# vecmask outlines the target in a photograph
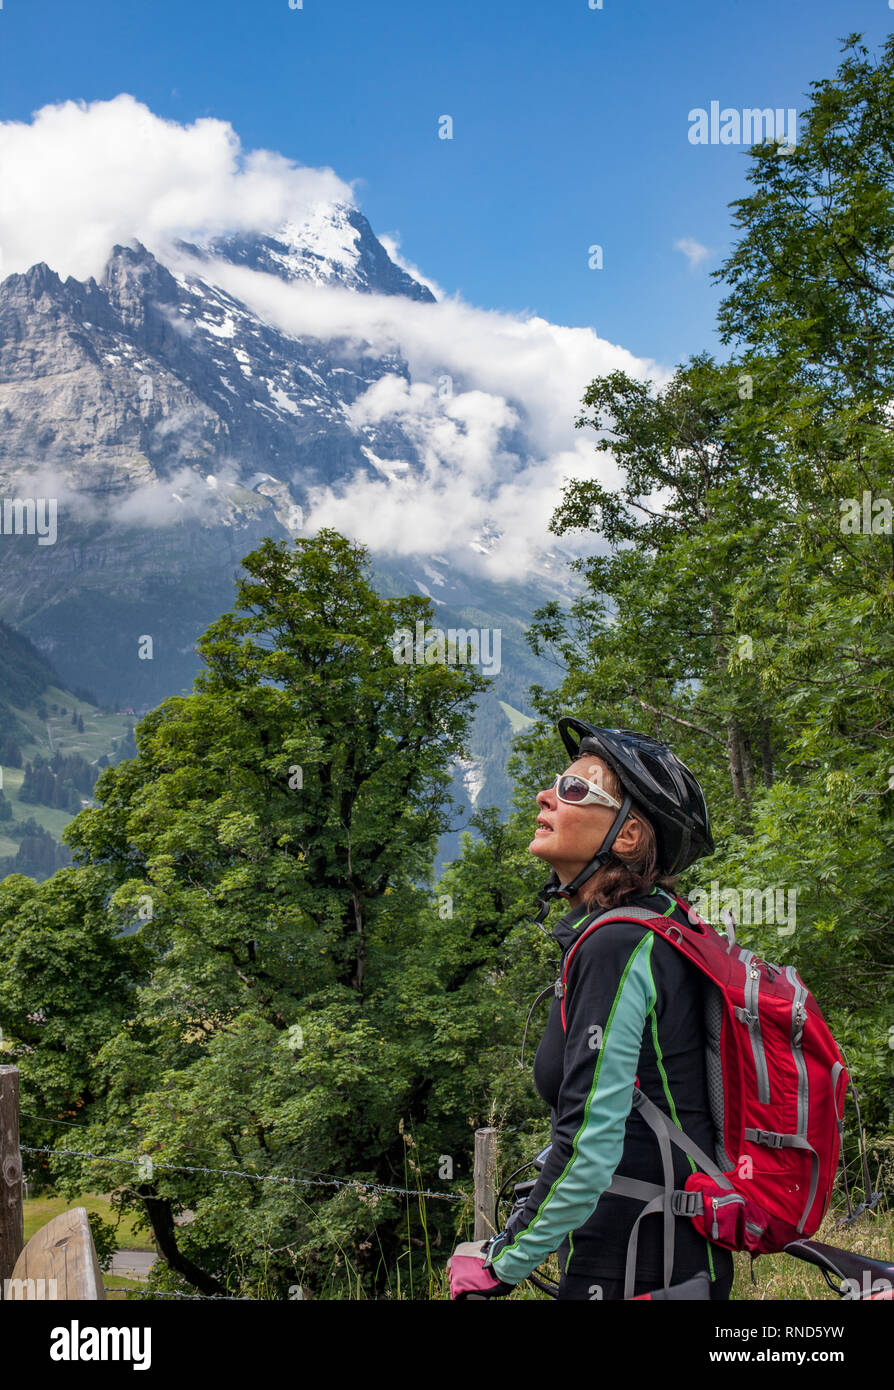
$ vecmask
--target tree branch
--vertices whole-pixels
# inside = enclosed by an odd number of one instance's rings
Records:
[[[627,695],[649,711],[702,734],[726,748],[726,740],[709,730],[654,706],[645,701],[631,691],[627,691]]]

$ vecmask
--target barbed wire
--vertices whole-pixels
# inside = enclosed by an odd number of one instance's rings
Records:
[[[183,1300],[221,1301],[261,1301],[236,1296],[193,1294],[153,1290],[132,1289],[110,1285],[104,1285],[104,1290],[107,1294],[112,1293],[134,1295],[139,1298],[167,1298]]]
[[[438,1193],[419,1193],[417,1189],[405,1189],[394,1187],[387,1187],[377,1184],[358,1184],[363,1186],[373,1186],[380,1190],[412,1195],[427,1195],[439,1198],[449,1197],[456,1200],[465,1200],[463,1195]],[[19,1115],[51,1124],[56,1124],[85,1129],[90,1127],[90,1122],[73,1122],[19,1110]],[[324,1172],[314,1175],[315,1178],[329,1178],[335,1183],[344,1183],[354,1186],[358,1185],[357,1180],[343,1178]],[[204,1169],[194,1171],[219,1172],[236,1172],[236,1170]],[[260,1178],[264,1175],[238,1174],[242,1176],[252,1176]],[[22,1151],[29,1151],[28,1146],[20,1145]],[[174,1165],[155,1164],[156,1167],[165,1167]],[[62,1152],[61,1150],[53,1149],[48,1152]],[[35,1152],[46,1152],[47,1150],[35,1150]],[[302,1181],[310,1181],[306,1178]]]
[[[90,1128],[90,1122],[73,1122],[51,1117],[38,1115],[33,1113],[19,1110],[21,1116],[52,1124],[56,1124],[85,1129]],[[355,1180],[340,1179],[335,1175],[324,1171],[312,1176],[352,1182]],[[133,1135],[123,1136],[105,1136],[108,1137],[116,1137],[123,1140],[130,1139]],[[403,1189],[393,1189],[402,1192],[412,1191]],[[211,1171],[235,1171],[233,1170],[207,1170]],[[20,1148],[27,1150],[28,1146],[20,1146]],[[440,1197],[446,1194],[433,1194]],[[0,7],[2,7],[2,0],[0,0]]]
[[[157,1162],[148,1155],[144,1158],[134,1159],[94,1154],[89,1152],[55,1148],[20,1145],[21,1152],[51,1156],[67,1156],[83,1158],[96,1162],[105,1162],[126,1166],[141,1167],[148,1157],[153,1169],[238,1177],[254,1181],[286,1184],[360,1188],[374,1192],[427,1197],[434,1199],[465,1202],[469,1198],[464,1194],[441,1193],[417,1189],[409,1189],[346,1178],[304,1178],[287,1175],[259,1174],[236,1170],[222,1169],[196,1165],[177,1165]]]

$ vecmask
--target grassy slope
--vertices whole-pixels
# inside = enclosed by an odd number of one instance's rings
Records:
[[[63,1197],[44,1195],[24,1201],[24,1230],[26,1242],[40,1228],[55,1217],[76,1206],[84,1206],[89,1214],[97,1214],[107,1221],[117,1220],[108,1196],[100,1194],[87,1194],[70,1201]],[[133,1216],[129,1213],[122,1216],[118,1230],[119,1248],[153,1251],[154,1245],[146,1232],[135,1229]]]
[[[834,1296],[826,1286],[820,1271],[802,1261],[783,1255],[763,1255],[754,1265],[755,1284],[751,1280],[749,1256],[736,1253],[733,1298],[740,1300],[808,1300]],[[836,1228],[834,1219],[828,1216],[812,1238],[823,1243],[856,1252],[878,1260],[889,1261],[894,1257],[894,1211],[884,1211],[879,1215],[869,1214],[861,1218],[851,1228]]]
[[[51,685],[46,688],[41,697],[48,708],[53,704],[68,711],[64,717],[51,712],[46,722],[39,719],[34,708],[13,708],[18,719],[28,728],[34,742],[21,745],[25,761],[33,761],[38,754],[50,759],[56,750],[66,754],[78,753],[91,763],[95,763],[104,753],[110,752],[114,740],[122,738],[135,721],[133,715],[107,714],[85,701],[78,699],[63,689]],[[18,795],[24,776],[24,769],[3,767],[3,791],[12,804],[15,820],[21,822],[31,818],[60,840],[62,831],[72,818],[71,813],[34,803],[19,802]],[[0,833],[0,856],[14,854],[18,848],[18,841]],[[81,734],[71,723],[72,711],[83,716],[84,730]]]

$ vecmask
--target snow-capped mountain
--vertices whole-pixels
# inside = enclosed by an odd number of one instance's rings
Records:
[[[330,203],[269,235],[219,237],[205,244],[182,242],[168,267],[140,243],[114,247],[100,279],[63,279],[44,263],[0,281],[0,488],[4,497],[59,497],[60,521],[55,545],[40,546],[34,536],[0,531],[0,616],[26,634],[70,683],[93,690],[101,701],[146,710],[166,695],[188,688],[198,665],[193,643],[206,625],[231,605],[238,561],[264,537],[301,533],[309,491],[359,475],[386,477],[421,466],[417,445],[392,418],[356,424],[350,406],[385,375],[410,380],[403,356],[346,339],[289,336],[214,282],[214,264],[221,261],[296,282],[434,303],[432,292],[394,263],[357,209]],[[522,634],[534,606],[570,590],[562,556],[545,557],[539,574],[499,585],[441,555],[375,563],[376,577],[385,591],[426,593],[444,626],[501,626],[504,664],[496,691],[483,699],[525,710],[525,690],[533,679],[549,684],[555,675],[526,648]],[[502,771],[512,728],[500,710],[461,780],[471,802],[505,804],[508,791]],[[471,553],[486,553],[494,537],[494,523],[482,517],[480,531],[468,539]],[[138,659],[138,638],[147,633],[156,637],[153,661]]]
[[[183,242],[179,244],[200,257],[211,257],[276,275],[286,280],[304,281],[318,285],[338,286],[363,293],[399,294],[423,302],[435,302],[432,293],[393,262],[372,231],[369,222],[358,209],[338,204],[316,203],[304,220],[286,222],[275,236],[265,235],[219,237],[201,245]]]
[[[350,425],[346,407],[385,373],[406,374],[406,365],[395,355],[363,357],[351,346],[285,337],[208,280],[167,270],[139,243],[134,248],[114,247],[101,282],[64,281],[42,263],[0,283],[0,403],[5,427],[0,435],[0,478],[25,466],[49,466],[74,487],[87,490],[145,485],[180,466],[243,465],[296,484],[298,494],[356,468],[374,470],[371,457],[411,445],[390,432],[366,428],[362,439]]]

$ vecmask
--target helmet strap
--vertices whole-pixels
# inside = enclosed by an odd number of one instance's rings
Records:
[[[632,808],[632,798],[625,793],[623,803],[596,854],[572,880],[562,886],[558,874],[553,869],[549,879],[537,896],[541,906],[535,921],[537,925],[542,927],[554,899],[559,897],[570,899],[585,882],[612,857],[612,847]]]

